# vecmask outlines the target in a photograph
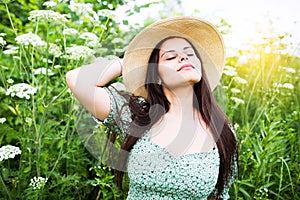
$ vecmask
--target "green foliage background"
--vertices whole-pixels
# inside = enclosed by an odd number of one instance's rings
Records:
[[[92,11],[99,12],[98,23],[71,10],[68,1],[59,3],[51,9],[57,13],[68,15],[66,21],[54,20],[41,20],[34,22],[28,19],[30,11],[49,9],[43,5],[44,1],[32,0],[28,1],[22,0],[13,1],[2,0],[0,6],[0,33],[5,33],[4,39],[7,43],[0,46],[0,117],[7,120],[0,125],[0,146],[11,144],[20,147],[23,153],[15,158],[1,161],[0,172],[1,181],[0,199],[125,199],[126,195],[119,191],[113,183],[113,176],[110,168],[100,163],[87,151],[79,137],[75,127],[76,117],[74,113],[78,109],[75,98],[68,91],[65,81],[66,72],[87,63],[92,62],[95,57],[114,56],[122,56],[128,43],[141,27],[133,26],[126,19],[118,20],[114,10],[119,6],[127,3],[126,0],[120,1],[84,1],[93,5]],[[262,43],[253,44],[253,48],[240,51],[238,55],[228,57],[221,85],[215,90],[215,95],[233,123],[240,143],[239,170],[236,180],[230,192],[232,199],[299,199],[300,184],[299,151],[300,122],[299,57],[285,51],[289,46],[283,41],[290,36],[287,34],[264,39]],[[85,32],[92,33],[98,37],[98,45],[89,46],[93,54],[82,53],[80,59],[73,59],[67,51],[73,44],[88,47],[88,40],[79,37]],[[5,94],[9,87],[18,83],[25,83],[37,88],[37,92],[28,99],[13,97]],[[16,44],[15,37],[31,32],[35,33],[47,44],[43,48]],[[34,176],[48,178],[47,182],[38,190],[30,186],[30,181]],[[50,44],[57,44],[62,54],[57,57],[52,53]],[[75,28],[79,34],[67,35],[62,33],[67,28]],[[223,30],[230,29],[230,25],[221,19],[218,27]],[[13,55],[5,53],[10,45],[19,47]],[[149,3],[128,11],[128,15],[132,15],[143,7],[149,7]],[[43,67],[52,71],[45,74],[35,74],[36,70]],[[128,31],[123,31],[119,28],[121,24],[128,26]]]

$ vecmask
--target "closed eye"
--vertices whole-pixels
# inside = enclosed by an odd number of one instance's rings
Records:
[[[170,57],[165,60],[171,60],[176,58],[176,56],[172,56],[174,57]]]

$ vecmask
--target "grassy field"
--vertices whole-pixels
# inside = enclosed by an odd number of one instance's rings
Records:
[[[114,185],[110,168],[100,163],[85,147],[79,136],[75,126],[76,118],[74,111],[78,110],[78,104],[67,88],[65,81],[65,73],[69,70],[90,62],[96,57],[113,56],[121,56],[126,46],[137,30],[129,26],[130,32],[124,32],[119,29],[115,13],[104,8],[90,7],[86,4],[71,4],[63,3],[57,4],[32,2],[18,12],[17,6],[24,1],[7,2],[3,1],[0,8],[2,19],[0,30],[0,178],[0,199],[121,199],[125,197]],[[215,95],[232,122],[239,141],[239,171],[231,192],[231,199],[300,199],[300,141],[300,58],[295,56],[286,41],[290,36],[286,34],[264,38],[255,44],[251,44],[248,49],[239,51],[236,55],[227,58],[222,81],[215,91]]]

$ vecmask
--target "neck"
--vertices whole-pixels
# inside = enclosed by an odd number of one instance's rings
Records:
[[[168,112],[169,114],[173,114],[186,116],[188,114],[191,116],[193,116],[189,114],[193,114],[194,112],[193,100],[194,96],[194,91],[192,86],[187,86],[189,87],[178,88],[174,90],[169,90],[171,89],[164,88],[164,92],[167,98],[170,103],[170,108]]]

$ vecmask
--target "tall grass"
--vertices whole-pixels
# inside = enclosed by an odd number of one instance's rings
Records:
[[[12,158],[0,160],[0,199],[121,199],[125,196],[115,187],[109,167],[103,165],[88,152],[80,138],[75,124],[76,116],[72,110],[78,110],[76,100],[69,92],[64,80],[67,71],[92,61],[95,56],[120,55],[131,36],[123,33],[114,22],[114,13],[106,10],[99,10],[101,17],[95,20],[94,10],[86,7],[86,13],[80,13],[79,8],[87,5],[81,4],[71,6],[65,3],[50,7],[44,6],[47,11],[29,13],[30,20],[23,26],[19,21],[16,13],[11,13],[10,8],[13,4],[6,0],[3,9],[10,25],[2,29],[6,34],[0,33],[0,147],[10,144],[21,148],[21,153]],[[246,50],[241,51],[236,56],[228,57],[221,84],[216,91],[225,111],[233,123],[240,144],[239,167],[238,175],[231,191],[231,199],[299,199],[300,183],[299,153],[300,121],[300,68],[298,57],[286,51],[288,47],[284,41],[288,35],[268,38]],[[27,90],[13,92],[12,88],[22,90],[20,83],[26,85]]]

